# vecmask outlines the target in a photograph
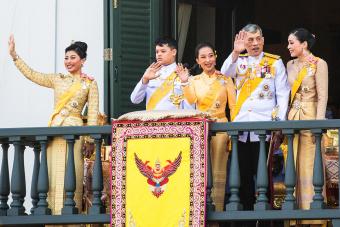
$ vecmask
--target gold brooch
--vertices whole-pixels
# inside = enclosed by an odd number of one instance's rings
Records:
[[[216,101],[215,104],[215,108],[220,108],[220,101]]]
[[[306,93],[310,91],[310,88],[307,86],[302,86],[302,91]]]
[[[70,105],[74,108],[76,108],[78,106],[78,102],[76,101],[71,101]]]

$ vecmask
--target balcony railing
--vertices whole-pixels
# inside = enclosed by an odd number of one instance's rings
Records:
[[[0,172],[0,224],[17,226],[22,225],[65,224],[92,224],[97,223],[102,224],[110,222],[110,214],[106,213],[100,198],[103,187],[103,179],[100,147],[102,139],[108,139],[111,135],[111,126],[82,127],[20,128],[0,129],[0,141],[2,148],[2,162]],[[212,123],[209,128],[210,136],[217,132],[228,132],[233,143],[232,154],[237,154],[237,145],[238,135],[243,131],[255,131],[260,137],[260,150],[258,170],[257,187],[258,197],[253,211],[245,211],[241,209],[238,193],[240,185],[240,178],[238,165],[239,161],[237,155],[232,155],[231,160],[229,183],[231,194],[225,212],[215,212],[211,198],[212,178],[210,162],[208,162],[207,207],[207,221],[230,222],[249,220],[284,220],[323,219],[332,220],[334,226],[340,226],[340,210],[326,208],[322,194],[324,180],[321,150],[321,141],[322,133],[328,129],[340,129],[340,120],[325,120],[323,121],[294,121],[272,122],[254,122]],[[313,183],[315,190],[315,194],[310,210],[301,210],[297,209],[294,191],[296,178],[293,151],[293,134],[308,128],[314,134],[316,143]],[[92,185],[94,197],[88,214],[79,214],[75,211],[73,198],[76,180],[74,168],[73,147],[78,136],[89,135],[96,141],[96,157],[94,167],[94,173]],[[266,191],[268,187],[267,160],[265,148],[266,135],[275,130],[280,130],[288,137],[288,153],[285,170],[285,179],[286,193],[284,202],[281,210],[270,210]],[[48,183],[48,171],[46,154],[48,141],[57,135],[65,138],[68,144],[68,155],[66,167],[65,188],[66,196],[62,215],[52,215],[47,203]],[[24,159],[25,146],[34,147],[34,162],[31,186],[32,209],[31,214],[27,215],[23,203],[26,197]],[[10,181],[8,154],[10,145],[14,146],[14,154],[13,167]],[[10,191],[13,200],[9,205],[8,202]]]
[[[101,224],[110,223],[110,214],[105,214],[105,208],[102,203],[101,198],[103,187],[103,180],[101,154],[100,147],[101,149],[102,139],[107,139],[111,137],[111,126],[104,126],[98,127],[88,126],[86,127],[61,127],[39,128],[18,128],[0,129],[0,141],[2,148],[2,161],[0,173],[0,224],[17,226],[22,225],[32,225],[34,226],[48,224]],[[92,205],[87,214],[80,214],[75,207],[74,196],[76,181],[74,158],[74,145],[79,136],[90,135],[94,140],[96,146],[92,185],[93,195]],[[51,215],[51,209],[48,208],[48,202],[47,194],[49,190],[47,158],[47,145],[49,140],[58,136],[64,137],[67,143],[68,148],[64,187],[66,196],[61,215]],[[31,185],[32,208],[29,216],[23,205],[26,195],[26,188],[24,162],[24,154],[26,145],[34,148],[34,154],[33,171]],[[12,144],[14,148],[14,153],[13,166],[11,175],[11,179],[9,182],[8,154],[9,146]],[[8,200],[10,191],[12,195],[12,201],[8,207]]]
[[[229,221],[268,220],[317,220],[321,219],[326,220],[331,220],[334,227],[340,227],[340,210],[326,207],[322,193],[324,181],[324,176],[321,146],[322,133],[329,129],[340,129],[340,120],[312,120],[310,121],[293,121],[271,122],[235,122],[226,124],[218,123],[212,124],[209,130],[211,134],[218,132],[227,132],[231,136],[232,144],[232,152],[229,185],[231,194],[225,212],[215,212],[210,195],[212,184],[211,170],[209,173],[207,192],[207,209],[208,213],[207,218],[208,221]],[[314,195],[310,210],[301,210],[297,209],[294,193],[294,189],[296,184],[296,178],[293,148],[293,135],[301,130],[311,130],[315,138],[316,147],[313,174]],[[240,185],[239,162],[237,152],[237,147],[238,135],[243,131],[253,131],[259,135],[260,142],[260,146],[256,185],[257,199],[253,211],[243,211],[241,207],[240,200],[238,194]],[[267,159],[265,148],[266,135],[275,130],[282,130],[282,133],[288,137],[288,152],[285,170],[285,179],[284,181],[286,189],[285,199],[281,210],[271,210],[266,193],[268,186]]]

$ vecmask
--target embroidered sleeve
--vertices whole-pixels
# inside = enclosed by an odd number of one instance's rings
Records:
[[[52,88],[54,87],[54,79],[56,75],[54,74],[48,74],[42,73],[35,71],[26,64],[21,58],[17,58],[17,59],[15,62],[15,64],[19,71],[28,79],[37,84],[45,87]]]
[[[90,85],[90,87],[88,97],[88,125],[91,126],[98,125],[98,121],[99,105],[99,98],[98,87],[96,81],[92,81]]]
[[[328,66],[326,62],[324,60],[320,59],[318,62],[317,66],[317,70],[315,76],[317,93],[318,101],[317,106],[317,110],[316,119],[320,120],[325,119],[325,115],[328,97]]]
[[[181,86],[183,87],[183,93],[186,100],[191,104],[193,104],[197,102],[197,98],[195,89],[194,84],[194,80],[193,78],[189,78],[189,84],[185,86]]]

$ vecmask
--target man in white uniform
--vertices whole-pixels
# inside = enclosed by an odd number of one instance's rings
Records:
[[[274,55],[263,52],[264,40],[261,29],[258,25],[252,24],[248,24],[236,35],[234,43],[234,49],[222,66],[221,71],[224,75],[235,78],[235,82],[237,91],[237,99],[234,113],[231,117],[233,121],[260,121],[285,120],[287,111],[290,89],[287,80],[286,70],[282,61],[279,56]],[[255,202],[255,184],[254,180],[256,176],[259,152],[259,137],[252,132],[244,132],[239,138],[238,148],[241,183],[240,190],[240,199],[244,210],[252,210]],[[246,50],[247,54],[240,54]],[[267,136],[267,141],[269,140],[269,136]],[[268,147],[268,141],[266,146]]]
[[[187,84],[182,82],[175,72],[177,67],[176,63],[177,45],[176,41],[170,38],[160,38],[155,41],[156,49],[155,47],[156,55],[156,62],[152,63],[147,69],[139,82],[134,89],[130,97],[132,103],[136,104],[141,103],[146,96],[146,110],[165,110],[188,109],[194,109],[184,98],[181,86]]]

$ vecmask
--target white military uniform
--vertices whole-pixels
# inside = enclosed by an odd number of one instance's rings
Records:
[[[163,67],[159,71],[160,75],[157,79],[150,80],[148,84],[143,84],[141,79],[136,86],[131,94],[130,98],[132,103],[137,104],[141,103],[146,96],[146,103],[148,103],[151,96],[166,80],[176,69],[176,64],[175,62],[169,65]],[[174,83],[174,90],[165,95],[157,104],[153,110],[177,110],[177,106],[172,103],[170,97],[173,92],[177,95],[183,94],[181,86],[182,85],[180,81],[176,80]],[[193,105],[190,105],[187,100],[183,99],[180,104],[179,109],[194,109]]]
[[[244,102],[238,113],[235,117],[234,121],[242,122],[245,121],[271,121],[274,108],[278,108],[277,116],[279,120],[285,120],[289,101],[290,87],[287,80],[286,70],[281,59],[277,59],[273,64],[273,75],[264,78],[256,88]],[[241,81],[245,78],[239,75],[249,70],[256,72],[255,75],[260,78],[262,69],[259,65],[264,55],[263,51],[259,56],[255,57],[244,55],[245,56],[240,55],[235,63],[232,62],[232,54],[225,61],[220,71],[227,76],[234,77],[236,86],[238,88],[240,85],[242,88]],[[253,133],[255,132],[250,132],[250,142],[259,141],[259,137]],[[239,136],[239,140],[243,142],[247,142],[248,132],[244,132],[244,134]],[[237,90],[237,100],[238,100],[240,92]]]

